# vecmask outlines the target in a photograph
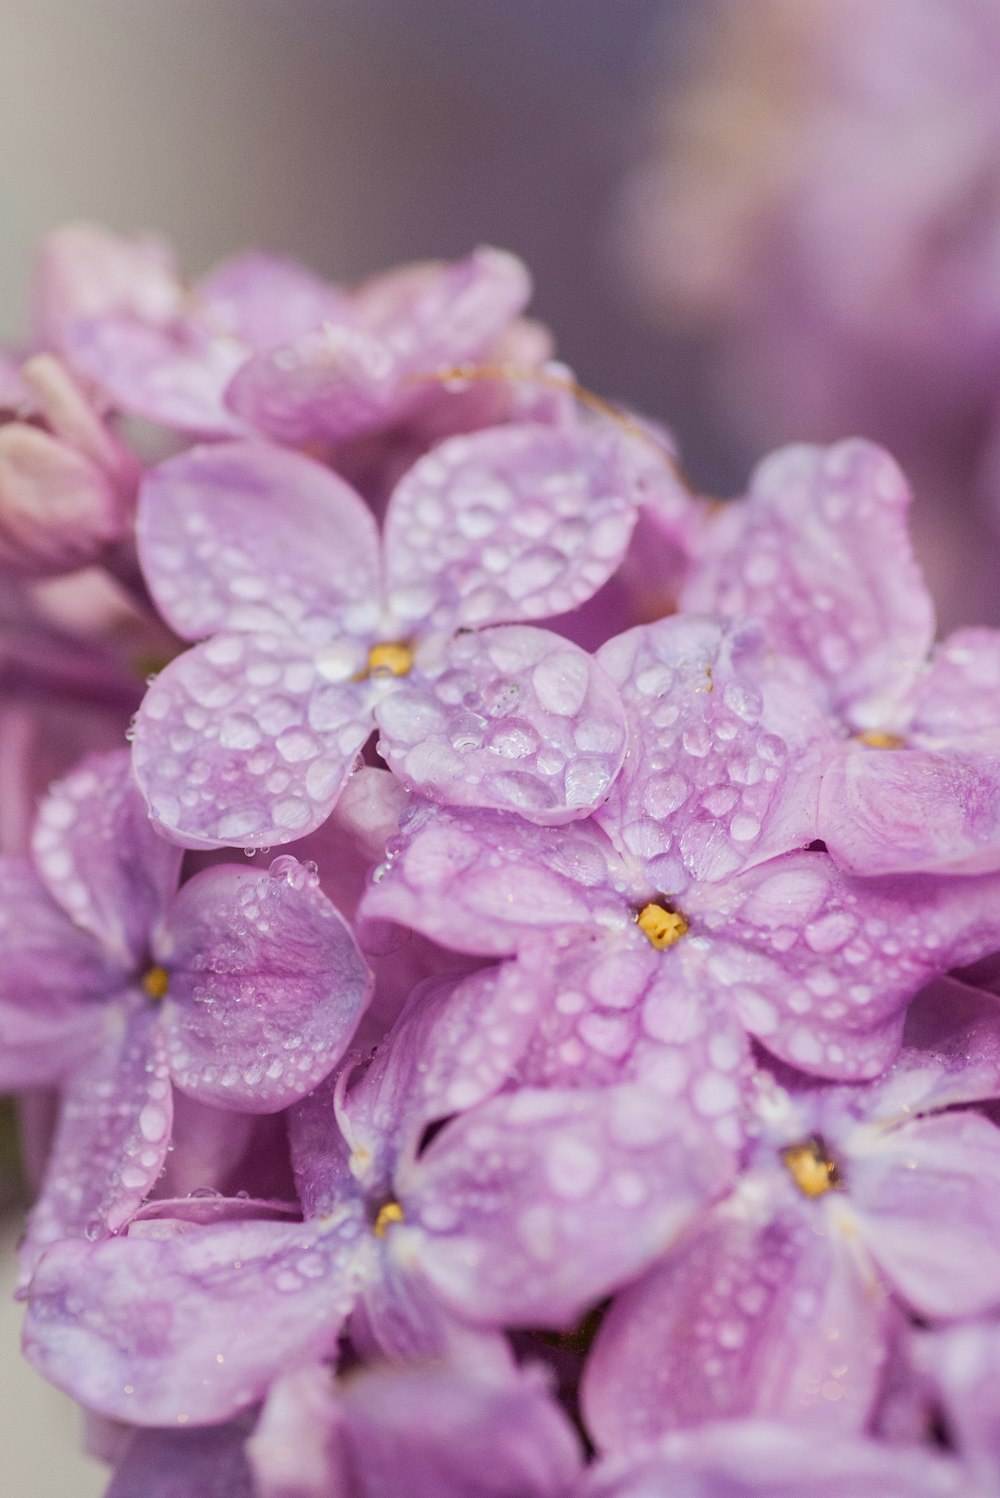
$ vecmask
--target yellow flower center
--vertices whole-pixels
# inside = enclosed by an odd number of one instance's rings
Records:
[[[388,1228],[391,1224],[404,1221],[404,1212],[402,1206],[397,1201],[389,1201],[380,1208],[373,1226],[373,1231],[376,1237],[383,1238]]]
[[[690,925],[681,914],[655,902],[649,902],[638,914],[637,923],[653,947],[658,950],[663,950],[676,944],[688,931]]]
[[[905,737],[895,733],[883,731],[872,730],[857,735],[857,741],[871,748],[883,750],[899,750],[906,747]]]
[[[407,675],[412,668],[414,659],[413,649],[407,644],[402,642],[387,642],[375,645],[369,650],[366,675],[387,674],[399,677]]]
[[[162,965],[152,965],[141,978],[141,987],[148,998],[157,1001],[162,1000],[168,992],[169,986],[169,973]]]
[[[839,1176],[836,1164],[827,1154],[825,1144],[819,1139],[814,1137],[781,1151],[781,1158],[799,1190],[808,1197],[814,1199],[839,1186]]]

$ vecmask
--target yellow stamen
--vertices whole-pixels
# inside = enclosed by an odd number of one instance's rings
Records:
[[[376,1237],[383,1238],[390,1224],[404,1221],[404,1212],[402,1206],[397,1201],[391,1201],[381,1206],[373,1226],[373,1231]]]
[[[857,735],[857,740],[868,747],[883,750],[899,750],[906,747],[906,742],[903,736],[896,733],[872,730]]]
[[[413,667],[414,653],[410,646],[401,642],[388,642],[373,646],[369,652],[366,674],[384,673],[399,677],[407,675]]]
[[[685,918],[677,912],[668,909],[658,903],[650,902],[638,914],[637,921],[640,928],[655,949],[663,950],[674,945],[687,933],[689,926]]]
[[[162,1000],[168,992],[169,984],[169,973],[162,965],[154,965],[148,969],[141,979],[141,987],[148,998],[158,1001]]]
[[[799,1190],[808,1197],[815,1198],[837,1187],[839,1183],[836,1163],[828,1157],[823,1142],[815,1137],[802,1143],[786,1148],[781,1153],[783,1161]]]

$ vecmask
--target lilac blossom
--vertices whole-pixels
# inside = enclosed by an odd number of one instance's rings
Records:
[[[30,1358],[53,1380],[98,1411],[140,1423],[215,1423],[261,1397],[279,1374],[332,1354],[347,1316],[360,1345],[404,1361],[457,1357],[464,1366],[487,1372],[509,1366],[498,1328],[509,1324],[562,1326],[654,1259],[702,1205],[727,1187],[732,1158],[689,1113],[641,1087],[626,1085],[592,1092],[526,1089],[496,1095],[526,1035],[525,1003],[485,981],[418,996],[356,1087],[326,1084],[291,1113],[291,1138],[305,1221],[298,1225],[234,1219],[212,1228],[180,1221],[157,1237],[131,1235],[97,1244],[63,1241],[44,1254],[32,1282],[25,1344]],[[419,1149],[428,1122],[450,1119],[426,1148]]]
[[[514,808],[539,822],[557,824],[584,814],[605,795],[625,756],[624,715],[613,685],[584,652],[555,635],[522,622],[554,614],[592,594],[613,570],[628,542],[636,512],[629,471],[617,437],[522,424],[453,438],[420,460],[396,487],[386,519],[383,564],[374,520],[358,496],[337,477],[305,457],[255,443],[196,448],[154,471],[140,498],[139,543],[145,574],[160,610],[182,637],[207,640],[166,667],[143,702],[135,733],[135,772],[158,824],[185,846],[282,844],[313,829],[329,814],[375,721],[382,754],[400,778],[438,800]]]
[[[731,1197],[706,1213],[672,1253],[619,1296],[601,1327],[583,1381],[583,1398],[589,1427],[603,1449],[624,1450],[676,1427],[745,1414],[776,1418],[835,1433],[863,1430],[873,1408],[900,1302],[927,1319],[975,1316],[1000,1305],[1000,1132],[990,1120],[960,1106],[1000,1096],[1000,1007],[996,998],[943,979],[926,991],[911,1008],[905,1048],[886,1076],[865,1086],[832,1087],[799,1082],[762,1089],[747,1163]]]
[[[171,1132],[172,1084],[211,1106],[253,1113],[278,1111],[309,1091],[341,1058],[369,996],[371,979],[344,920],[296,860],[277,860],[268,873],[224,865],[203,871],[177,891],[181,853],[154,833],[131,781],[127,751],[89,759],[52,790],[40,808],[33,839],[33,858],[0,863],[5,956],[0,1024],[4,1035],[0,1077],[7,1087],[62,1083],[62,1111],[42,1193],[32,1215],[25,1252],[26,1268],[45,1244],[68,1234],[102,1235],[123,1226],[155,1183],[164,1162]]]
[[[890,457],[871,445],[856,440],[825,449],[799,446],[774,454],[756,471],[748,497],[725,508],[708,529],[681,593],[682,607],[760,618],[775,649],[801,663],[804,684],[828,718],[830,735],[817,829],[837,862],[850,873],[868,876],[909,872],[985,872],[1000,868],[1000,636],[986,629],[959,631],[934,650],[934,610],[911,551],[905,522],[910,490]]]

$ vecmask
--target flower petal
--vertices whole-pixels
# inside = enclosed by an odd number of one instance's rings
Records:
[[[133,777],[129,751],[123,749],[90,757],[52,787],[40,804],[32,838],[32,851],[41,876],[74,925],[95,935],[112,958],[127,968],[141,962],[148,952],[150,934],[178,885],[182,853],[164,839],[151,824]]]
[[[378,703],[374,713],[381,733],[379,750],[404,783],[439,803],[507,809],[542,825],[558,825],[589,812],[605,798],[624,760],[626,744],[625,714],[615,689],[598,664],[582,650],[549,631],[510,625],[455,636],[428,668],[423,666]]]
[[[617,434],[525,424],[493,428],[448,439],[414,464],[394,490],[386,516],[385,537],[388,602],[404,627],[408,620],[425,630],[534,620],[564,612],[592,596],[616,568],[627,547],[637,514],[633,480]]]
[[[275,347],[318,327],[325,320],[342,315],[349,302],[345,293],[291,258],[249,251],[225,259],[198,281],[194,294],[197,312],[217,332],[240,338],[254,349]]]
[[[166,1239],[123,1237],[96,1244],[65,1241],[43,1255],[33,1280],[24,1334],[26,1355],[45,1377],[96,1411],[137,1424],[215,1424],[262,1398],[277,1374],[331,1355],[344,1318],[355,1298],[359,1275],[358,1238],[366,1226],[353,1214],[332,1225],[239,1222],[194,1229]]]
[[[863,1430],[875,1398],[885,1351],[887,1299],[870,1270],[857,1260],[849,1242],[814,1204],[790,1205],[754,1200],[750,1178],[745,1195],[707,1215],[662,1262],[616,1298],[600,1329],[583,1378],[583,1404],[588,1427],[602,1450],[628,1451],[671,1430],[712,1420],[754,1415],[800,1424],[825,1439]]]
[[[800,445],[781,450],[764,461],[754,475],[748,497],[725,507],[709,530],[704,550],[681,594],[683,609],[760,618],[775,649],[806,661],[834,711],[846,715],[858,729],[884,729],[928,654],[934,635],[933,607],[912,552],[905,519],[911,496],[904,477],[889,456],[870,443],[854,439],[826,449]]]
[[[320,646],[351,632],[351,608],[365,612],[369,628],[377,622],[380,584],[378,537],[374,519],[358,495],[333,472],[301,454],[278,449],[261,442],[231,442],[193,448],[155,468],[142,485],[137,518],[137,540],[144,573],[161,613],[182,637],[193,640],[224,630],[291,632],[304,643]]]
[[[282,855],[266,873],[226,865],[205,869],[184,885],[174,903],[154,954],[171,975],[163,1013],[171,1075],[179,1088],[205,1103],[246,1112],[277,1112],[302,1097],[326,1077],[344,1054],[371,993],[372,979],[345,920],[316,886],[317,877],[294,859]]]
[[[890,1072],[866,1090],[866,1116],[880,1124],[897,1123],[920,1114],[935,1112],[964,1103],[1000,1099],[1000,999],[949,977],[936,979],[916,997],[907,1010],[902,1051]]]
[[[196,646],[170,663],[150,687],[136,718],[133,757],[135,776],[154,820],[176,844],[194,849],[229,845],[263,847],[289,842],[316,828],[330,812],[371,729],[370,684],[324,680],[313,655],[283,634],[221,634]]]
[[[573,1321],[585,1308],[635,1275],[671,1243],[702,1205],[725,1188],[732,1170],[732,1158],[691,1115],[646,1088],[626,1085],[593,1091],[526,1090],[498,1097],[450,1122],[413,1166],[397,1178],[406,1221],[388,1231],[421,1234],[413,1246],[425,1275],[448,1305],[474,1322],[562,1327]]]
[[[257,1498],[244,1449],[249,1429],[245,1423],[230,1423],[222,1426],[200,1430],[142,1430],[136,1433],[105,1494],[105,1498]]]

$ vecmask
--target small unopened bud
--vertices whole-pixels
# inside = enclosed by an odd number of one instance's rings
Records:
[[[128,507],[116,485],[96,464],[50,434],[16,421],[0,428],[0,565],[29,576],[43,577],[72,571],[95,562],[108,546],[120,539],[126,527]]]

